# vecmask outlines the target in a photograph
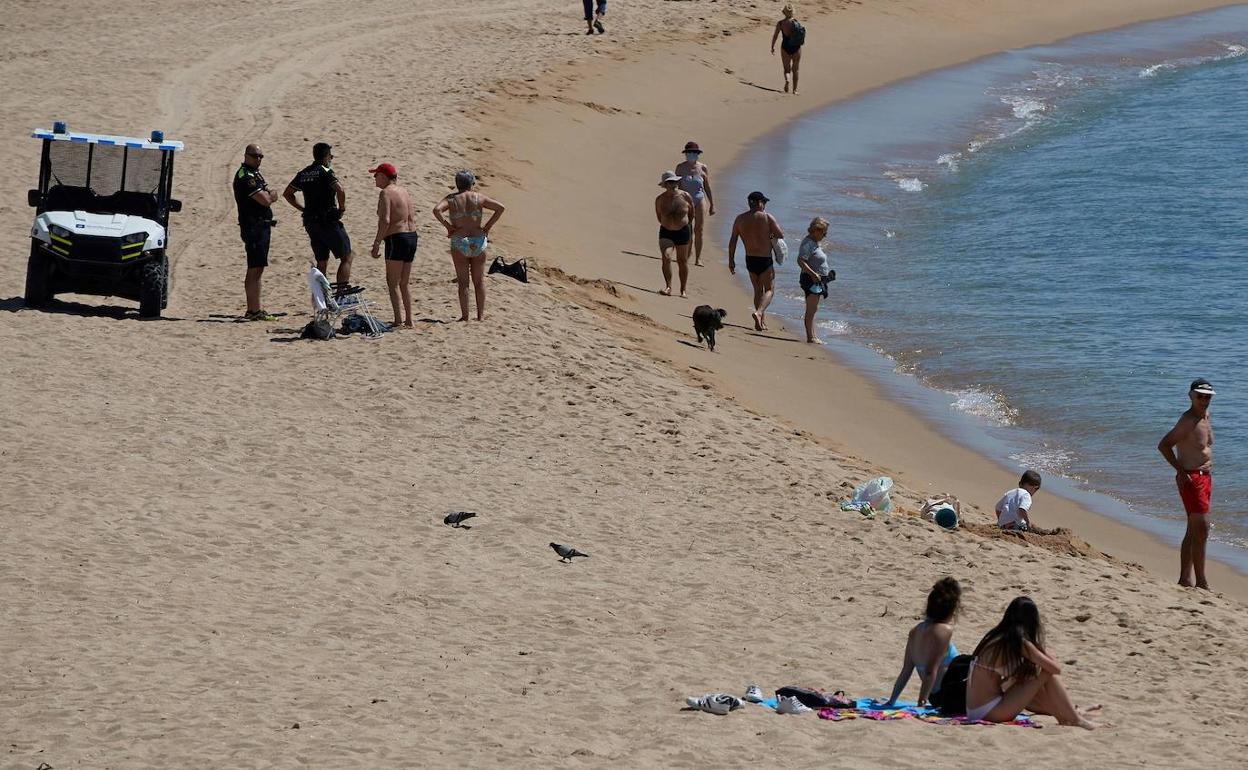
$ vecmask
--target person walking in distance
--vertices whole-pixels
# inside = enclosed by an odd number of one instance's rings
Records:
[[[397,183],[398,174],[393,164],[385,162],[370,170],[379,189],[377,213],[378,225],[370,256],[377,258],[384,242],[387,286],[394,314],[393,326],[397,327],[412,328],[410,283],[410,274],[418,243],[413,206],[407,189]]]
[[[800,245],[797,260],[797,264],[800,270],[799,285],[805,296],[805,308],[804,321],[807,343],[822,344],[822,340],[814,335],[814,319],[821,299],[827,296],[828,282],[835,279],[835,272],[830,269],[827,256],[821,245],[828,232],[829,221],[822,217],[815,217],[808,226],[808,233]]]
[[[675,168],[675,173],[680,176],[680,188],[691,196],[694,202],[693,217],[693,247],[695,266],[701,266],[704,222],[706,216],[713,216],[715,212],[713,193],[711,189],[708,169],[700,160],[701,150],[696,142],[690,141],[684,147],[684,160]]]
[[[795,11],[792,4],[786,4],[782,10],[783,18],[777,22],[771,43],[771,52],[774,56],[777,38],[781,38],[781,58],[785,81],[784,88],[785,93],[790,92],[790,72],[792,76],[792,93],[796,95],[798,86],[798,74],[801,58],[801,49],[804,44],[806,32],[804,26],[794,18]]]
[[[734,221],[729,244],[728,265],[731,274],[736,275],[736,250],[739,239],[744,245],[746,266],[754,291],[754,310],[752,314],[756,331],[767,330],[765,312],[775,294],[773,288],[775,273],[772,252],[772,240],[785,237],[774,217],[765,211],[766,204],[769,200],[762,192],[754,191],[747,198],[749,210],[739,215]]]
[[[271,208],[278,198],[278,194],[269,188],[259,169],[265,155],[257,144],[249,144],[245,149],[244,158],[233,179],[233,192],[238,210],[238,220],[241,238],[245,247],[247,266],[245,281],[246,311],[244,318],[249,321],[273,321],[274,317],[263,310],[261,304],[261,281],[264,270],[267,265],[273,219]]]
[[[602,22],[607,10],[607,0],[583,0],[583,5],[587,30],[586,35],[593,35],[596,31],[600,34],[605,33],[605,28]]]
[[[313,163],[301,170],[287,186],[282,194],[285,200],[300,211],[318,269],[327,276],[328,259],[331,253],[340,260],[335,279],[340,284],[349,283],[353,255],[349,238],[341,221],[345,211],[346,193],[332,169],[332,146],[322,142],[313,146]],[[295,192],[303,192],[303,203],[298,202]]]
[[[671,262],[674,256],[677,262],[681,298],[687,296],[688,260],[691,238],[691,223],[695,205],[691,196],[679,188],[681,178],[671,171],[665,171],[661,176],[660,185],[665,190],[655,198],[655,211],[659,226],[658,238],[661,257],[661,268],[665,286],[659,293],[669,297],[672,293],[672,275]]]
[[[1175,471],[1178,491],[1186,513],[1186,531],[1180,547],[1180,586],[1209,589],[1205,571],[1206,547],[1209,529],[1209,518],[1212,484],[1211,472],[1214,437],[1209,414],[1209,407],[1215,391],[1209,381],[1199,377],[1191,383],[1189,391],[1190,408],[1181,415],[1175,425],[1159,442],[1158,449]]]

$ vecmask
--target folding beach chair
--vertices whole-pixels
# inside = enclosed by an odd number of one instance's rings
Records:
[[[388,331],[389,327],[374,316],[370,311],[374,303],[363,297],[364,287],[347,284],[331,283],[314,265],[309,267],[307,278],[313,312],[317,321],[326,321],[334,328],[339,327],[343,320],[353,316],[359,317],[368,337],[376,337]],[[348,322],[344,325],[348,328],[354,324]]]

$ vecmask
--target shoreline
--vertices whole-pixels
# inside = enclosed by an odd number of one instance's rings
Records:
[[[932,171],[975,141],[982,148],[1040,129],[1048,123],[1015,113],[1013,121],[1000,117],[1003,87],[1014,99],[1017,86],[1043,66],[1065,67],[1086,64],[1090,52],[1109,61],[1141,55],[1151,71],[1179,63],[1218,63],[1239,57],[1242,48],[1227,41],[1214,45],[1203,36],[1243,16],[1242,5],[1083,35],[1036,47],[1020,48],[927,73],[822,107],[764,134],[756,146],[726,172],[734,200],[757,186],[768,191],[773,209],[794,244],[802,229],[793,208],[798,206],[808,217],[818,209],[811,201],[860,211],[810,180],[810,173],[837,189],[870,191],[857,194],[888,206],[919,193],[893,191],[897,164],[935,185],[946,176]],[[940,385],[905,367],[906,343],[894,339],[891,349],[879,338],[840,329],[824,336],[827,355],[866,376],[899,405],[915,412],[933,428],[1011,472],[1020,473],[1029,454],[1052,451],[1073,456],[1072,444],[1054,443],[1054,434],[1009,420],[1012,398],[1007,382],[948,381]],[[1128,487],[1100,485],[1079,474],[1032,464],[1045,475],[1044,491],[1156,538],[1163,546],[1177,549],[1184,532],[1181,516],[1167,518],[1165,511],[1175,508],[1168,497],[1144,501]],[[856,257],[843,266],[851,280],[842,288],[853,295],[853,272],[871,270],[885,248],[852,220],[832,237],[833,246],[848,248]],[[782,314],[790,326],[801,332],[801,298],[796,288],[795,268],[787,268],[777,277],[777,297],[769,312]],[[1234,545],[1237,530],[1215,512],[1219,531],[1230,534],[1229,541],[1210,540],[1208,556],[1242,575],[1248,572],[1248,551]],[[837,308],[820,312],[820,320],[832,326],[871,327],[876,332],[897,327],[875,323],[871,314]],[[788,190],[776,182],[795,170],[788,167],[769,169],[765,160],[787,146],[810,162]],[[833,158],[811,157],[824,126],[837,126],[846,139],[827,148]],[[952,402],[968,394],[990,396],[997,408],[985,415]],[[929,130],[888,120],[890,115],[917,112],[933,115]],[[1058,108],[1072,95],[1027,88],[1027,97]],[[863,212],[875,227],[906,227],[895,215]],[[728,221],[719,221],[717,246],[726,242]],[[874,182],[860,175],[879,171],[881,180]],[[720,171],[718,183],[723,194],[725,171]],[[741,279],[740,290],[749,292],[748,281]],[[1036,502],[1042,512],[1047,494]],[[852,304],[871,308],[858,298]],[[873,274],[877,284],[887,275]]]
[[[748,297],[722,267],[721,217],[733,217],[744,204],[722,199],[716,219],[708,220],[704,267],[691,269],[689,301],[661,299],[647,287],[659,285],[650,221],[651,177],[676,164],[683,141],[695,138],[704,148],[713,183],[738,163],[743,146],[814,110],[929,72],[1004,51],[1224,6],[1226,2],[1118,2],[1091,10],[1072,3],[1051,9],[1055,18],[1023,28],[1017,15],[1006,12],[974,29],[963,29],[961,21],[927,7],[887,17],[857,7],[806,19],[809,42],[832,41],[803,59],[802,95],[794,97],[766,90],[781,82],[778,61],[766,55],[769,25],[688,51],[666,48],[630,61],[579,65],[574,83],[559,101],[530,102],[503,121],[509,138],[489,160],[501,171],[500,194],[521,202],[508,231],[527,246],[514,250],[583,278],[615,282],[624,296],[599,298],[685,335],[691,308],[704,302],[728,309],[729,328],[714,357],[657,331],[648,335],[654,354],[678,368],[702,372],[721,394],[812,433],[828,446],[865,462],[921,495],[948,491],[961,498],[968,522],[985,523],[999,493],[1015,484],[1017,471],[939,434],[929,420],[885,393],[885,388],[829,350],[809,351],[791,335],[757,335],[738,326],[748,315]],[[1067,527],[1086,540],[1170,583],[1178,551],[1150,532],[1122,523],[1075,501],[1055,496],[1037,501],[1037,514],[1047,526]],[[629,201],[610,215],[594,210],[567,231],[542,231],[515,223],[548,221],[543,212],[552,208],[586,209],[584,199]],[[700,97],[696,110],[657,104],[646,84],[658,82],[676,71]],[[1210,580],[1217,590],[1240,599],[1248,598],[1248,577],[1222,562],[1210,560]],[[905,42],[910,39],[937,43],[918,58]],[[839,64],[870,72],[842,79]],[[896,43],[883,52],[870,41],[891,36]],[[845,396],[832,404],[821,394],[829,391]],[[561,170],[562,158],[578,161]],[[561,255],[544,261],[543,252]]]

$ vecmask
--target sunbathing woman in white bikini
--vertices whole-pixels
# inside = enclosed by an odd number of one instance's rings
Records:
[[[1042,624],[1037,606],[1030,598],[1020,595],[1009,604],[1000,623],[986,634],[975,649],[974,658],[966,684],[966,716],[971,719],[993,722],[1011,722],[1024,710],[1056,717],[1060,724],[1094,729],[1097,725],[1086,719],[1085,714],[1099,709],[1099,705],[1080,711],[1071,700],[1060,678],[1060,664],[1045,651]]]
[[[484,320],[485,300],[484,273],[489,231],[505,211],[503,205],[474,190],[476,176],[470,171],[464,170],[457,173],[455,179],[457,191],[445,197],[433,210],[434,217],[446,228],[450,243],[450,250],[456,273],[461,314],[460,321],[468,321],[468,289],[470,277],[474,289],[478,321]],[[492,211],[492,216],[482,225],[482,209]]]

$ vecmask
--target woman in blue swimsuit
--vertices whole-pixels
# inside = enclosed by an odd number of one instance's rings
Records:
[[[705,216],[713,216],[715,212],[713,193],[711,189],[708,169],[700,160],[701,150],[696,142],[688,141],[684,148],[685,160],[676,167],[675,173],[681,177],[680,188],[690,195],[694,201],[693,220],[693,239],[695,266],[701,266],[704,222]]]
[[[959,610],[961,591],[959,582],[950,576],[936,582],[929,593],[924,619],[912,628],[908,635],[902,666],[889,699],[875,704],[881,708],[892,708],[908,683],[913,672],[918,672],[921,682],[917,704],[922,707],[928,703],[933,692],[937,691],[946,667],[959,654],[952,641],[952,623]]]
[[[446,228],[450,243],[450,251],[456,272],[461,313],[460,321],[468,321],[468,290],[470,278],[474,289],[478,321],[484,320],[485,300],[484,275],[489,232],[505,210],[502,204],[475,190],[475,175],[470,171],[464,170],[457,173],[455,179],[457,191],[445,197],[433,210],[434,217]],[[482,225],[482,210],[491,210],[492,216]]]

